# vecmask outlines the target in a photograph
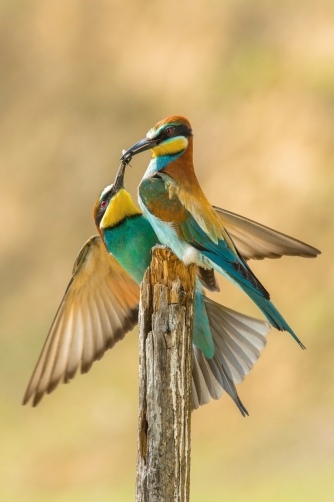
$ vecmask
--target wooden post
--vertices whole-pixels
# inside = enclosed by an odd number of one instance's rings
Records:
[[[194,309],[195,281],[195,266],[185,267],[168,248],[158,246],[153,249],[152,262],[144,277],[141,288],[141,298],[139,314],[139,401],[137,455],[136,502],[189,502],[190,470],[191,391],[192,385],[192,332]]]

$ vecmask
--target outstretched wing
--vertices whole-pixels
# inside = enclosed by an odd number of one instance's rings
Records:
[[[74,264],[73,274],[50,330],[38,361],[23,399],[25,405],[33,396],[33,406],[37,405],[45,393],[51,393],[62,379],[66,384],[74,377],[79,365],[82,373],[88,372],[95,360],[101,359],[106,350],[110,349],[130,331],[137,325],[139,297],[139,287],[112,255],[108,254],[102,241],[99,236],[93,236],[85,244],[79,253]]]
[[[215,349],[214,357],[208,360],[199,349],[193,345],[193,381],[192,391],[193,408],[197,409],[201,405],[207,404],[212,399],[219,399],[224,391],[231,397],[243,415],[248,414],[238,395],[235,385],[242,382],[260,356],[260,351],[266,346],[266,336],[270,330],[270,326],[267,322],[258,320],[244,315],[222,306],[206,297],[204,297],[205,306],[209,320],[210,327]]]
[[[305,243],[279,232],[246,218],[226,210],[213,206],[217,213],[221,219],[224,226],[228,232],[240,254],[247,260],[252,259],[260,260],[266,258],[279,258],[285,255],[289,256],[314,257],[320,254],[319,250]]]

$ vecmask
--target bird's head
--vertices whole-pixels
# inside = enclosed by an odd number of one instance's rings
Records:
[[[124,219],[141,213],[136,207],[130,194],[124,189],[124,178],[126,163],[122,162],[118,170],[114,183],[106,187],[102,192],[94,207],[94,218],[97,229],[101,236],[106,229],[114,227],[121,223]]]
[[[182,116],[171,116],[162,120],[149,130],[145,138],[134,145],[122,155],[121,160],[125,162],[129,162],[133,156],[144,151],[151,149],[153,157],[168,156],[179,154],[181,154],[187,150],[190,138],[193,137],[191,125],[188,119]]]

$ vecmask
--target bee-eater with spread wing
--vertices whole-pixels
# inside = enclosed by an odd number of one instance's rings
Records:
[[[86,373],[99,358],[137,324],[139,296],[139,284],[151,259],[150,250],[159,240],[146,219],[135,206],[123,183],[125,164],[121,164],[115,183],[104,190],[95,207],[94,216],[100,236],[91,237],[79,253],[74,265],[73,275],[57,313],[24,397],[24,405],[32,398],[36,406],[45,393],[53,392],[60,381],[69,382],[80,366],[82,373]],[[266,342],[265,336],[269,330],[268,324],[228,309],[204,297],[199,282],[197,286],[193,340],[193,408],[197,407],[221,396],[224,389],[232,397],[243,415],[246,411],[239,399],[234,384],[240,383],[253,366]],[[226,213],[229,217],[227,228],[235,237],[239,236],[240,253],[246,258],[276,257],[285,254],[295,255],[312,254],[311,248],[289,237],[232,213]],[[217,286],[212,271],[198,268],[198,276],[208,289],[215,290]],[[264,250],[272,240],[276,243],[276,252]]]
[[[282,331],[287,331],[292,335],[302,348],[305,348],[284,319],[271,302],[269,294],[251,270],[231,237],[233,233],[228,231],[228,221],[236,216],[212,206],[202,191],[195,174],[193,162],[193,135],[191,125],[187,118],[180,116],[172,116],[157,123],[147,134],[146,138],[138,142],[122,155],[121,160],[129,162],[135,154],[151,149],[152,159],[139,186],[139,205],[154,229],[159,241],[167,246],[186,264],[194,263],[203,268],[214,269],[241,288],[255,303],[274,327]],[[262,251],[262,256],[290,254],[290,239],[262,228],[262,235],[256,243],[256,252]],[[294,241],[294,254],[304,256],[316,256],[319,251],[303,243]],[[244,241],[247,249],[249,237],[246,229],[251,220],[242,220],[239,229],[238,239],[244,235]],[[251,256],[253,251],[248,247]]]
[[[158,240],[149,222],[135,206],[123,183],[125,164],[121,164],[115,183],[105,189],[96,204],[94,214],[96,225],[102,239],[98,236],[91,237],[83,247],[75,261],[73,275],[57,313],[24,397],[23,405],[33,398],[33,406],[37,405],[45,393],[51,393],[61,380],[68,383],[74,376],[79,366],[83,374],[89,370],[93,362],[101,358],[106,350],[113,347],[137,322],[140,283],[151,260],[151,248],[157,244]],[[195,300],[195,313],[193,333],[193,378],[192,391],[193,409],[207,403],[211,398],[218,399],[225,390],[232,398],[243,415],[248,414],[237,394],[235,383],[240,383],[254,365],[266,343],[266,335],[270,329],[269,324],[252,318],[226,308],[205,297],[200,281],[206,284],[209,289],[217,289],[213,273],[199,270]]]

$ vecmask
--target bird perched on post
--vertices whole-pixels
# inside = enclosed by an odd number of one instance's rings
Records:
[[[137,322],[139,295],[138,287],[151,260],[151,248],[159,242],[149,222],[136,207],[130,195],[124,188],[124,176],[125,164],[122,163],[113,184],[105,188],[95,206],[94,217],[100,236],[92,236],[83,247],[76,260],[72,277],[57,313],[24,397],[23,405],[33,398],[33,405],[37,405],[44,394],[52,392],[61,380],[69,383],[80,366],[82,373],[86,373],[94,361],[100,359],[106,350],[113,347]],[[269,324],[226,308],[204,296],[201,284],[198,279],[195,297],[193,340],[193,408],[219,398],[225,390],[234,401],[243,415],[248,414],[237,394],[235,383],[240,383],[253,367],[266,343],[266,335],[270,329]],[[199,277],[211,290],[215,283],[210,273],[202,275],[199,270]]]
[[[225,214],[210,204],[199,185],[194,169],[193,158],[193,133],[189,120],[181,116],[171,116],[157,123],[147,134],[146,138],[138,142],[122,155],[121,160],[129,162],[134,155],[150,149],[152,153],[152,159],[138,188],[140,207],[151,224],[160,242],[166,245],[186,264],[194,263],[205,269],[214,269],[241,288],[254,302],[267,318],[271,325],[280,330],[289,332],[302,348],[305,348],[270,300],[270,295],[254,274],[245,261],[226,228]],[[300,249],[301,255],[315,256],[320,252],[314,248],[307,248],[301,243]],[[271,244],[275,251],[275,238]]]
[[[151,259],[150,250],[158,241],[152,227],[134,204],[129,193],[124,188],[124,174],[125,164],[121,164],[114,183],[105,189],[95,205],[94,218],[100,236],[92,236],[80,251],[74,265],[72,277],[56,315],[24,397],[23,405],[32,399],[34,406],[38,404],[44,394],[52,392],[61,381],[68,382],[73,379],[79,367],[84,374],[90,369],[94,361],[99,359],[131,330],[137,322],[139,297],[139,284]],[[223,307],[205,297],[198,282],[197,286],[193,340],[193,408],[197,407],[221,396],[225,389],[244,415],[245,410],[237,395],[235,383],[240,383],[253,366],[266,342],[265,336],[269,330],[268,324]],[[312,255],[312,248],[296,240],[240,216],[221,210],[228,220],[227,228],[238,243],[240,251],[245,258],[277,257],[284,254],[295,255]],[[212,272],[198,269],[199,278],[211,289],[215,289],[216,285]],[[275,241],[275,252],[267,247]],[[214,353],[210,352],[210,339],[213,343]]]

